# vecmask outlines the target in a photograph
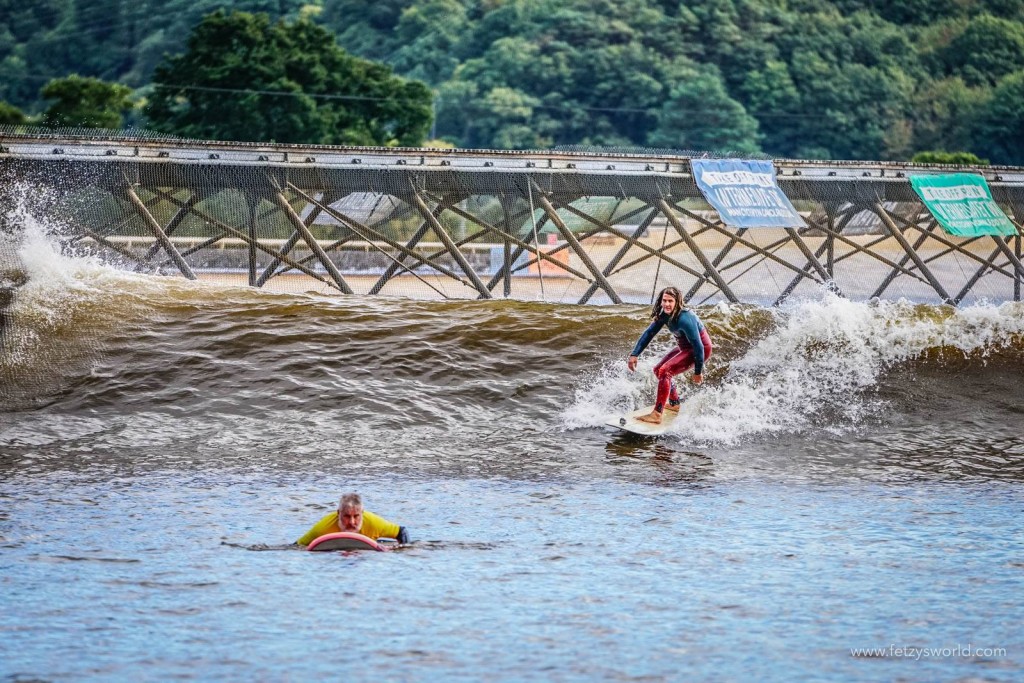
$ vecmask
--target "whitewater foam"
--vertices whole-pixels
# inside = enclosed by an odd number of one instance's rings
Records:
[[[858,303],[824,290],[817,299],[792,301],[770,313],[774,325],[739,358],[712,357],[708,367],[728,363],[724,379],[697,388],[682,377],[676,380],[684,398],[681,414],[670,430],[672,437],[693,444],[734,444],[750,436],[815,429],[836,432],[852,430],[884,409],[884,402],[873,393],[882,374],[895,365],[936,349],[953,348],[964,354],[979,354],[982,358],[991,351],[1010,344],[1024,335],[1024,305],[1015,302],[997,305],[981,304],[963,309],[918,305],[906,301]],[[637,374],[628,374],[623,358],[606,362],[594,375],[584,378],[575,389],[573,402],[562,415],[565,429],[601,426],[607,416],[650,404],[656,391],[652,370],[661,353],[649,353],[642,357]],[[735,307],[724,316],[725,324],[746,315],[745,307]]]

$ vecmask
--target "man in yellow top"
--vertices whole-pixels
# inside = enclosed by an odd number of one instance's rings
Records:
[[[341,498],[337,511],[329,513],[320,520],[295,543],[304,547],[322,535],[340,532],[355,532],[376,540],[382,537],[395,539],[402,544],[409,543],[408,533],[405,527],[400,526],[364,510],[360,496],[355,493],[348,493]]]

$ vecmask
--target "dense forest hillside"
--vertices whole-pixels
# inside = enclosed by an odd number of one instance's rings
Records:
[[[924,150],[970,151],[995,163],[1024,164],[1024,0],[469,0],[238,0],[229,3],[210,0],[0,0],[0,100],[35,115],[48,105],[40,90],[53,78],[77,74],[129,86],[142,105],[152,96],[154,72],[169,56],[182,54],[202,17],[218,9],[268,13],[272,20],[310,21],[327,30],[348,54],[391,66],[396,75],[426,83],[433,93],[433,136],[462,147],[531,148],[572,145],[645,147],[763,153],[778,157],[850,159],[905,159]],[[144,105],[128,121],[146,127]],[[244,81],[220,97],[244,96]]]

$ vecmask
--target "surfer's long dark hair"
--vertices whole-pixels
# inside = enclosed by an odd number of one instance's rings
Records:
[[[665,288],[658,294],[653,303],[651,319],[657,319],[662,312],[661,305],[662,297],[667,294],[673,297],[676,301],[676,305],[670,317],[671,321],[677,319],[685,305],[681,292],[675,287],[670,286]]]

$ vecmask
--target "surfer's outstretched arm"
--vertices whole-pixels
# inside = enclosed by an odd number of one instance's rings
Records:
[[[630,371],[635,371],[639,356],[662,328],[669,317],[660,315],[654,319],[641,335],[627,359],[627,366]]]

